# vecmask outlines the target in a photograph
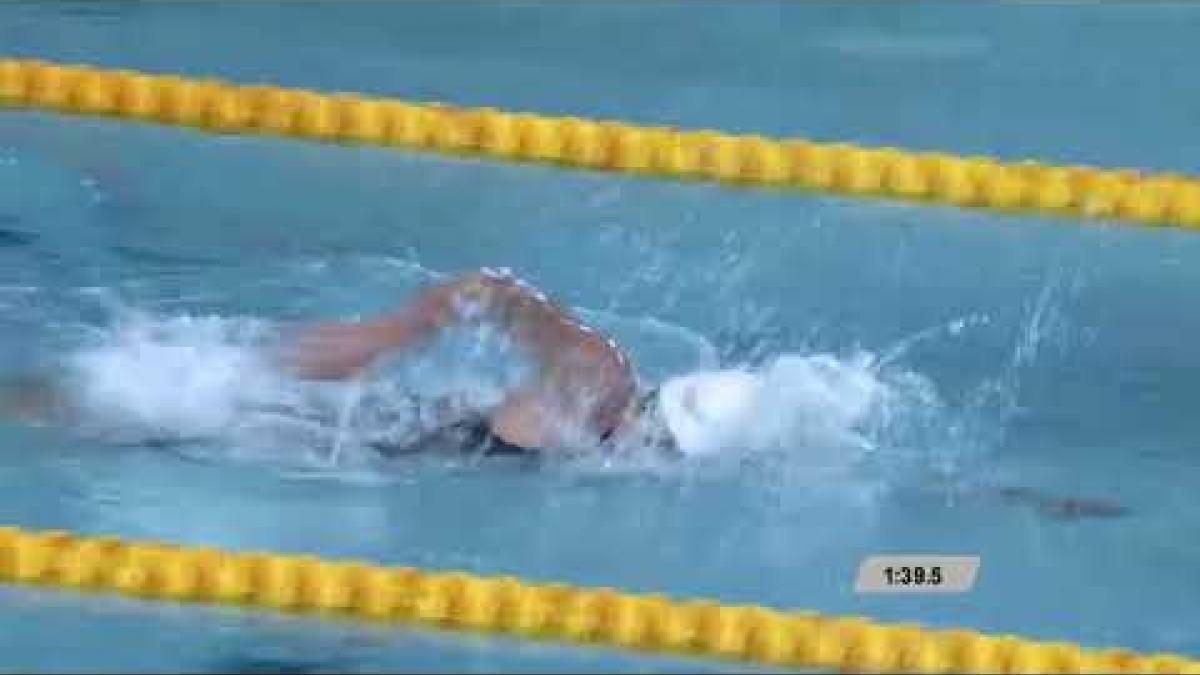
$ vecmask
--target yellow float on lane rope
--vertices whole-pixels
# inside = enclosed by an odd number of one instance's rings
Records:
[[[499,634],[676,655],[701,656],[779,666],[862,672],[934,673],[967,672],[1022,673],[1200,673],[1200,662],[1175,655],[1142,656],[1125,650],[1088,651],[1069,643],[1041,643],[1010,636],[993,637],[966,630],[930,630],[914,625],[882,625],[863,618],[824,617],[813,613],[787,613],[760,607],[732,607],[706,601],[677,602],[659,595],[634,595],[608,589],[578,588],[561,584],[535,584],[511,577],[482,577],[456,572],[426,572],[410,568],[385,568],[362,563],[266,553],[231,553],[211,549],[78,536],[63,532],[36,532],[0,527],[0,582],[113,593],[147,599],[212,604],[229,604]]]
[[[0,104],[189,127],[216,133],[267,134],[331,142],[371,144],[613,172],[867,197],[888,198],[990,210],[1031,212],[1189,228],[1200,227],[1200,179],[1176,174],[1148,175],[1129,170],[1054,166],[1031,161],[1006,163],[986,157],[967,157],[791,139],[637,126],[618,122],[512,113],[486,108],[474,109],[272,87],[231,85],[212,79],[195,79],[22,60],[0,60]]]

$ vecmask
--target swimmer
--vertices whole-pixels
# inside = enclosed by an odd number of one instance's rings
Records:
[[[370,443],[384,454],[392,455],[434,447],[460,447],[492,454],[572,453],[650,448],[673,456],[710,454],[734,447],[746,430],[764,386],[759,374],[737,369],[705,371],[671,378],[658,387],[642,390],[630,359],[615,342],[506,270],[484,269],[423,290],[396,312],[365,321],[322,323],[291,333],[279,353],[280,369],[301,380],[332,381],[354,379],[384,357],[411,351],[435,339],[441,333],[457,327],[490,326],[502,332],[532,362],[532,376],[485,410],[462,410],[461,402],[435,401],[430,406],[433,431],[401,445]],[[0,413],[34,424],[61,424],[71,419],[70,397],[46,380],[29,378],[0,386]]]
[[[552,451],[652,449],[676,456],[710,455],[738,448],[766,389],[761,374],[739,369],[703,371],[670,378],[659,387],[642,389],[630,359],[614,341],[587,325],[539,291],[507,272],[487,268],[423,290],[396,312],[364,321],[324,323],[302,329],[291,337],[281,356],[282,368],[300,379],[319,381],[346,380],[360,375],[384,357],[414,350],[454,327],[491,325],[504,333],[534,362],[533,376],[488,409],[462,411],[462,402],[439,400],[429,406],[433,430],[400,446],[370,443],[384,454],[392,455],[432,447],[458,447],[493,454],[533,454]],[[0,386],[0,412],[36,424],[59,423],[69,418],[63,396],[48,382],[32,377]],[[1024,486],[987,489],[1009,503],[1033,505],[1044,516],[1061,519],[1114,518],[1130,515],[1127,508],[1109,500],[1051,496]]]
[[[661,386],[643,390],[628,357],[615,342],[507,271],[484,269],[423,290],[396,312],[365,321],[324,323],[300,330],[283,350],[281,367],[302,380],[331,381],[352,379],[386,356],[410,352],[456,326],[489,325],[502,331],[533,360],[534,376],[486,410],[462,411],[461,404],[446,400],[432,402],[433,431],[400,447],[372,444],[386,454],[449,446],[484,450],[487,454],[652,448],[677,456],[705,455],[738,448],[766,389],[759,373],[738,369],[704,371],[669,378]],[[1114,518],[1130,515],[1127,508],[1109,500],[1052,496],[1023,486],[987,490],[1009,503],[1034,505],[1042,515],[1061,519]],[[67,419],[63,398],[49,383],[35,378],[15,381],[0,388],[0,412],[34,423],[46,424]]]
[[[299,378],[314,380],[341,380],[354,377],[383,356],[417,348],[443,331],[456,327],[487,324],[500,330],[533,361],[535,376],[478,416],[476,433],[494,451],[523,453],[577,448],[581,434],[592,448],[649,447],[680,455],[712,454],[727,448],[746,427],[763,387],[758,375],[742,370],[715,370],[678,376],[649,391],[640,390],[634,367],[620,346],[506,270],[484,269],[425,290],[396,312],[367,321],[321,324],[302,331],[285,354],[286,367]]]

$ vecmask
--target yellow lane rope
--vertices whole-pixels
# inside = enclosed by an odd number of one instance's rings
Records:
[[[638,126],[573,118],[558,118],[267,87],[238,87],[215,81],[0,59],[0,104],[192,127],[220,133],[261,133],[328,141],[387,145],[619,172],[795,188],[828,193],[899,198],[968,207],[1031,211],[1188,227],[1200,227],[1200,181],[1186,176],[1040,164],[810,142]],[[0,528],[0,581],[108,591],[146,598],[259,606],[292,611],[311,611],[672,653],[700,655],[801,667],[892,672],[1200,672],[1200,662],[1173,655],[1144,656],[1121,650],[1087,651],[1067,643],[1039,643],[1010,636],[992,637],[965,630],[931,631],[912,625],[881,626],[861,618],[833,618],[697,601],[679,604],[660,596],[637,596],[606,589],[578,589],[559,584],[535,585],[515,579],[379,568],[352,562],[326,562],[310,557],[236,553]]]
[[[1123,650],[1089,651],[1069,643],[1040,643],[1012,636],[988,636],[966,630],[930,630],[914,625],[881,625],[862,618],[823,617],[812,613],[786,613],[759,607],[724,606],[708,601],[677,602],[659,595],[632,595],[609,589],[588,589],[559,584],[534,584],[510,577],[480,577],[458,572],[426,572],[410,568],[381,568],[363,563],[264,553],[231,553],[212,549],[79,536],[61,532],[0,528],[0,582],[115,593],[147,599],[247,606],[492,633],[668,654],[702,656],[772,665],[867,672],[1124,673],[1200,673],[1200,662],[1175,655],[1144,656]]]
[[[969,157],[840,144],[632,125],[616,122],[475,109],[273,87],[236,86],[210,79],[196,79],[0,58],[0,104],[190,127],[216,133],[268,134],[332,142],[373,144],[615,172],[860,196],[870,196],[1003,211],[1022,211],[1191,228],[1200,227],[1200,179],[1180,174],[1143,174],[1132,170],[1055,166],[1031,161],[1007,163],[986,157]]]

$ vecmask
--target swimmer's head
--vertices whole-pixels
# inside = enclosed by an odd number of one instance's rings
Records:
[[[658,406],[662,420],[673,438],[673,444],[683,455],[697,455],[710,454],[732,448],[745,434],[762,392],[762,381],[759,376],[742,370],[719,370],[694,373],[669,379],[663,384],[659,394]]]

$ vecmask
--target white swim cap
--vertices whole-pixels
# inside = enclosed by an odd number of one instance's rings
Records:
[[[660,404],[663,418],[681,452],[688,455],[707,454],[727,449],[746,429],[751,413],[756,409],[762,383],[758,376],[742,370],[722,370],[696,373],[673,378],[663,384],[660,394]]]

